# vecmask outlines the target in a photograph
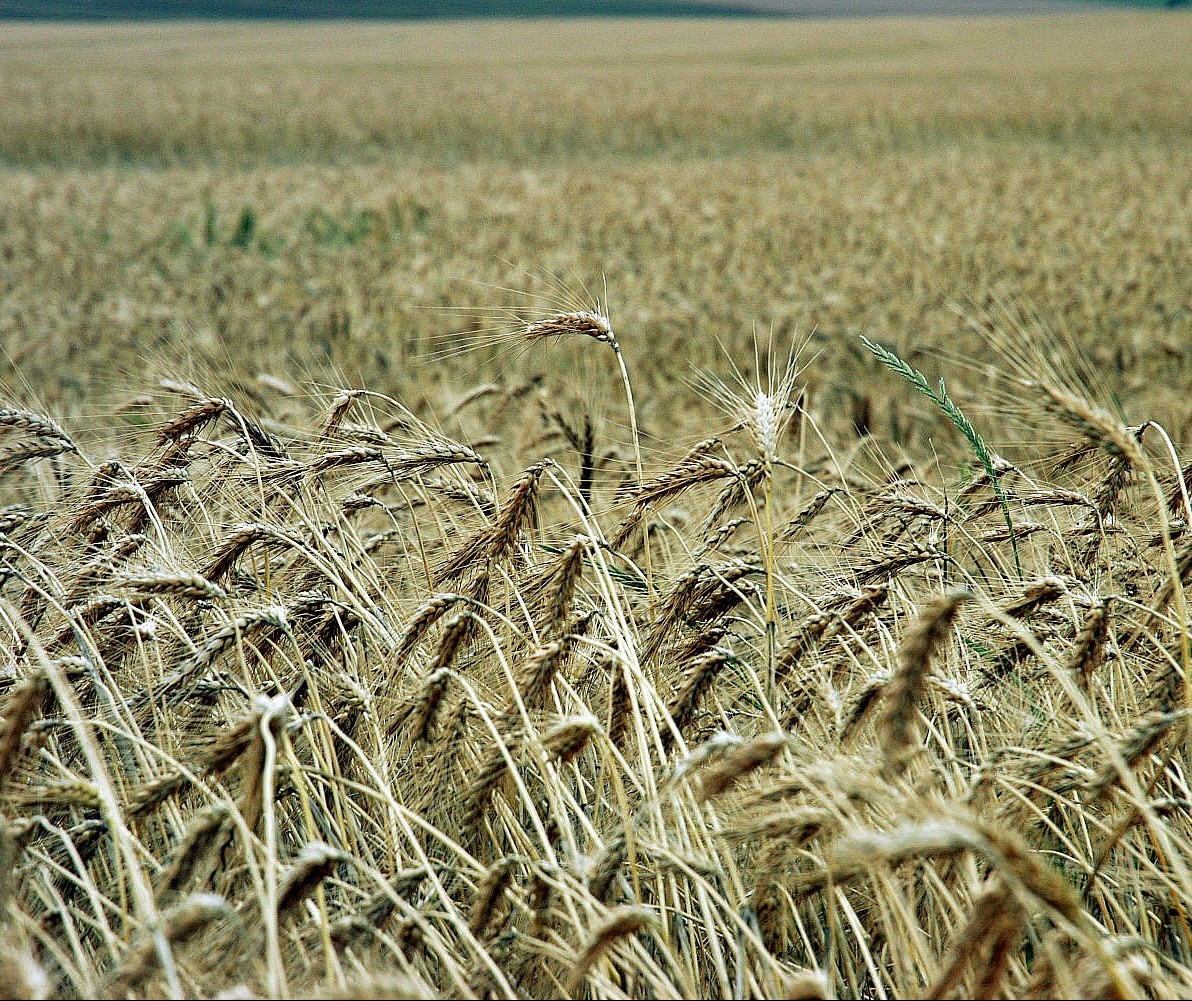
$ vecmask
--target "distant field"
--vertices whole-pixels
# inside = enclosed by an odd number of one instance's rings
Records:
[[[0,36],[0,162],[11,166],[221,163],[229,166],[275,162],[514,163],[721,156],[738,154],[910,149],[1006,140],[1096,146],[1133,136],[1148,142],[1184,141],[1187,134],[1187,16],[1103,14],[1054,20],[922,20],[718,22],[631,21],[602,25],[583,21],[416,24],[165,24],[151,27],[11,25]]]
[[[16,997],[452,998],[1192,997],[1192,641],[1187,590],[1192,584],[1192,16],[1116,11],[1051,17],[6,25],[0,28],[0,992]]]
[[[1192,17],[1104,14],[1053,19],[742,22],[666,21],[304,25],[14,26],[0,34],[0,160],[4,161],[5,346],[42,393],[82,406],[96,377],[129,351],[252,347],[255,366],[286,357],[315,371],[330,363],[352,378],[393,380],[381,357],[403,357],[464,321],[425,306],[490,306],[502,296],[475,283],[536,285],[524,273],[543,266],[609,292],[653,346],[673,345],[698,358],[716,338],[734,345],[755,326],[799,329],[850,345],[826,358],[825,378],[854,354],[856,331],[930,347],[957,329],[946,302],[1007,294],[1101,351],[1109,329],[1133,352],[1158,359],[1189,336],[1188,290],[1178,262],[1186,257],[1192,96]]]

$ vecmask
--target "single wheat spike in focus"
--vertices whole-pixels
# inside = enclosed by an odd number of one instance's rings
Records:
[[[797,359],[802,346],[793,342],[784,360],[776,358],[772,339],[766,346],[764,363],[756,338],[754,342],[754,374],[747,378],[733,364],[734,388],[715,376],[705,376],[702,382],[711,399],[734,420],[736,428],[744,428],[750,436],[760,467],[742,466],[742,496],[749,506],[757,531],[766,578],[764,619],[767,640],[766,697],[772,706],[777,704],[776,658],[778,643],[778,622],[775,580],[777,574],[773,514],[773,470],[780,457],[781,443],[792,420],[802,407],[803,396],[796,397],[795,391],[801,372]],[[754,486],[758,482],[762,489],[762,503],[760,511],[754,498]]]
[[[633,440],[636,479],[639,484],[643,479],[643,466],[639,431],[635,404],[629,374],[622,350],[607,313],[597,309],[559,311],[525,324],[524,336],[531,341],[554,337],[571,336],[585,336],[611,347],[616,358],[624,389],[630,422],[630,429]],[[648,527],[643,524],[642,528],[647,580],[652,580],[652,574]]]

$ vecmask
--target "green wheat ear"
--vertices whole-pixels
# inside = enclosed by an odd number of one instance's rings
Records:
[[[994,462],[994,454],[980,434],[948,394],[943,376],[939,379],[938,388],[934,389],[922,373],[908,364],[893,351],[861,335],[861,340],[865,347],[888,368],[903,378],[917,390],[931,400],[968,441],[989,478],[1005,519],[1014,556],[1015,570],[1021,579],[1022,573],[1014,529],[1007,499],[1000,483],[1000,473]]]

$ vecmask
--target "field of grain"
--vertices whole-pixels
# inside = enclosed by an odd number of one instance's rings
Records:
[[[2,26],[0,48],[0,993],[12,997],[1180,998],[1192,992],[1192,695],[1188,600],[1192,472],[1192,16],[1153,12],[1014,20],[495,22],[444,24]]]

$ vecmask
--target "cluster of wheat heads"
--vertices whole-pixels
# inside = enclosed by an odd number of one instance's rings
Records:
[[[0,620],[3,624],[0,711],[0,989],[6,996],[673,997],[1184,997],[1192,987],[1192,794],[1185,780],[1192,728],[1188,690],[1189,479],[1160,425],[1129,426],[1080,394],[1068,367],[1008,341],[997,396],[1054,433],[1011,461],[992,451],[985,433],[970,469],[951,474],[829,445],[793,366],[760,361],[757,377],[708,383],[727,413],[719,433],[658,464],[601,441],[585,413],[562,414],[538,388],[488,383],[460,394],[455,412],[478,411],[487,439],[452,440],[393,398],[356,388],[307,397],[272,379],[227,394],[176,381],[131,404],[117,455],[98,461],[88,435],[14,403],[0,410]],[[584,309],[540,317],[514,332],[531,349],[544,338],[588,338],[620,375],[632,410],[630,370],[607,315]],[[870,348],[969,433],[950,395],[875,343]]]

